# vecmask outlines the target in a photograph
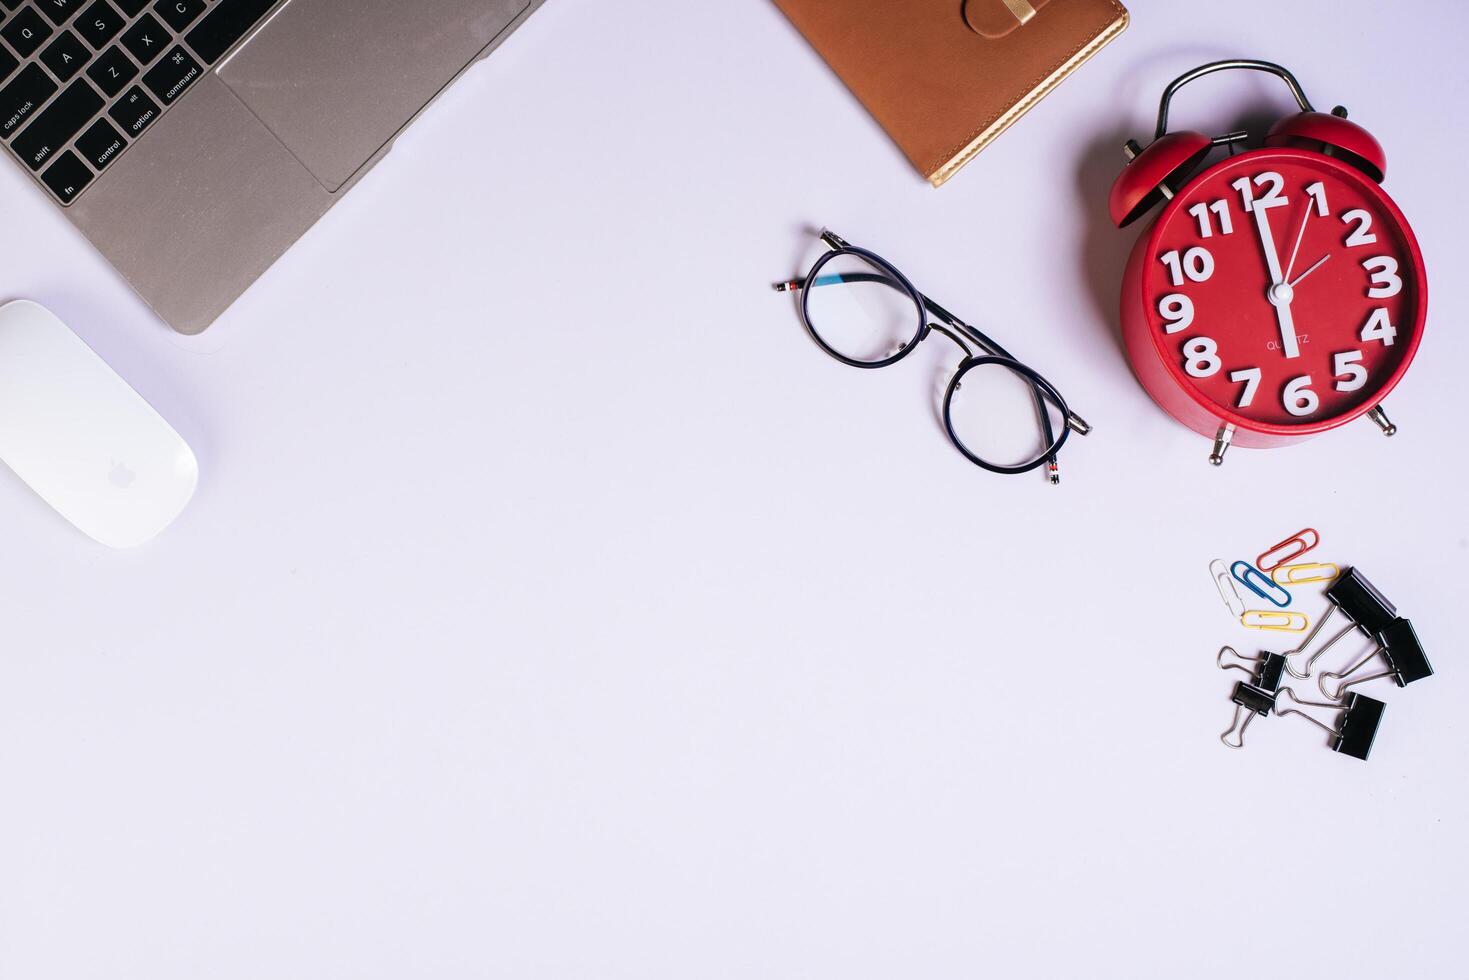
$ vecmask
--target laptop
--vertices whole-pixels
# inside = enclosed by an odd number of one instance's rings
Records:
[[[522,24],[544,0],[0,0],[0,143],[170,327],[188,335],[203,331],[387,152],[398,134],[454,79]]]

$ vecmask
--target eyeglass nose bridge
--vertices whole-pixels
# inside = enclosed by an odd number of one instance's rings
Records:
[[[919,343],[931,332],[936,332],[946,337],[958,346],[963,352],[966,361],[976,356],[974,349],[958,332],[939,323],[927,320],[919,338]]]

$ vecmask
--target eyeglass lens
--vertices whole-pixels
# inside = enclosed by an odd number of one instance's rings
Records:
[[[1000,362],[986,362],[975,366],[964,373],[949,405],[949,417],[954,436],[973,455],[996,467],[1021,467],[1045,458],[1053,451],[1056,437],[1065,430],[1065,418],[1057,404],[1048,397],[1036,398],[1038,389],[1028,377]],[[1050,423],[1049,437],[1042,423],[1043,413]]]
[[[834,255],[815,270],[816,275],[806,283],[805,310],[808,327],[834,352],[851,360],[866,363],[883,361],[895,355],[919,333],[923,324],[922,314],[910,292],[891,272],[859,255],[843,253]]]

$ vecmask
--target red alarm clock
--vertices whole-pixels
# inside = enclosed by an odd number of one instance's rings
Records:
[[[1183,425],[1215,440],[1211,461],[1219,465],[1229,444],[1261,449],[1299,441],[1368,414],[1388,436],[1396,431],[1380,404],[1407,371],[1422,337],[1427,299],[1425,269],[1418,243],[1402,212],[1381,188],[1386,159],[1378,142],[1337,107],[1331,114],[1315,112],[1292,73],[1267,61],[1233,60],[1204,65],[1171,82],[1162,96],[1155,140],[1145,150],[1130,140],[1125,149],[1130,162],[1111,190],[1110,212],[1120,228],[1166,200],[1158,219],[1137,241],[1124,276],[1121,311],[1125,343],[1134,372],[1153,399]],[[1231,69],[1266,71],[1285,80],[1302,111],[1276,122],[1260,148],[1240,151],[1247,133],[1211,138],[1199,132],[1167,132],[1169,104],[1180,87],[1206,74]],[[1194,175],[1209,153],[1226,146],[1230,154]]]

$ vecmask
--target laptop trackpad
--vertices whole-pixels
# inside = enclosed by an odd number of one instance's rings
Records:
[[[523,0],[292,0],[217,71],[221,78],[331,192],[339,189],[530,4]]]

